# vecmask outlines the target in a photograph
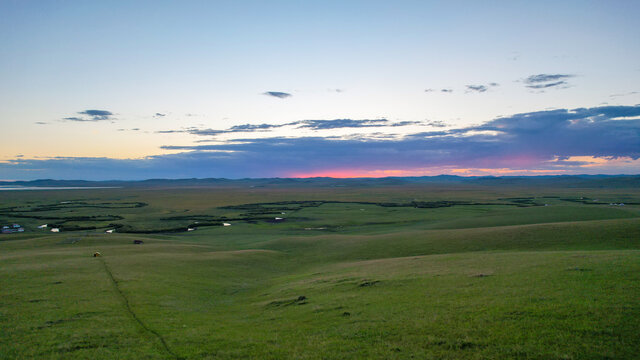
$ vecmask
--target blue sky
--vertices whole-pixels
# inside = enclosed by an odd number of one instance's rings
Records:
[[[363,176],[461,174],[638,173],[640,78],[640,28],[637,23],[638,1],[490,2],[464,1],[433,2],[423,1],[180,1],[87,2],[83,1],[1,1],[0,14],[0,123],[13,134],[0,144],[0,179],[64,178],[119,179],[161,177]],[[576,113],[575,109],[590,109],[590,116],[568,119],[557,114]],[[594,138],[577,138],[567,147],[561,141],[579,135]],[[490,126],[500,122],[506,131]],[[546,150],[531,149],[537,144]],[[380,154],[396,154],[388,159]]]

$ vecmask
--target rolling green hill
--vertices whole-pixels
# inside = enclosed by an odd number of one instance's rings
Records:
[[[327,188],[254,188],[242,187],[111,189],[1,192],[0,222],[20,222],[26,229],[25,233],[0,235],[0,358],[100,359],[127,358],[163,359],[170,358],[205,359],[257,358],[264,359],[395,359],[629,359],[638,356],[640,316],[640,193],[633,187],[561,189],[550,187],[479,187],[475,185],[412,184],[403,186]],[[62,232],[56,233],[35,226],[58,221]]]

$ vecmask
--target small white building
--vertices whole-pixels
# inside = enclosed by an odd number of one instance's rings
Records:
[[[275,217],[275,219],[276,221],[281,220],[283,220],[283,218],[279,217]]]
[[[116,230],[114,229],[109,229],[111,230],[106,230],[105,233],[111,234],[112,233]]]
[[[51,230],[49,231],[56,233],[60,232],[60,229],[58,228],[51,228]]]
[[[231,224],[229,223],[223,223],[223,226],[227,227],[225,226],[231,226]]]
[[[44,225],[41,225],[36,228],[41,229],[47,228],[47,224],[42,224]]]
[[[193,231],[197,229],[194,228],[187,228],[187,231]]]

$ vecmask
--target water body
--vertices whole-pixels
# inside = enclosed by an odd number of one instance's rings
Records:
[[[119,187],[51,187],[19,186],[0,186],[0,191],[12,191],[35,190],[71,190],[92,189],[100,189],[121,188]]]

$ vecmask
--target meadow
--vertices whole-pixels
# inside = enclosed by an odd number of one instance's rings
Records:
[[[95,359],[226,359],[245,358],[268,359],[637,359],[640,342],[640,187],[636,185],[587,187],[523,185],[504,186],[436,183],[368,186],[328,186],[321,184],[298,186],[154,186],[75,190],[0,192],[0,225],[18,223],[25,228],[25,233],[0,235],[0,358]]]

